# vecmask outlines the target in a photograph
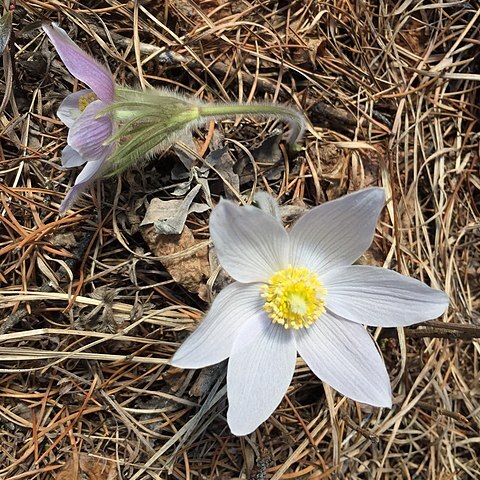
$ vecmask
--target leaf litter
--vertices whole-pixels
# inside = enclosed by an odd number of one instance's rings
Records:
[[[0,421],[1,425],[0,478],[70,478],[89,478],[178,479],[318,479],[479,478],[478,441],[479,418],[478,351],[480,299],[479,50],[479,2],[378,2],[360,4],[345,0],[320,2],[234,1],[186,2],[74,2],[17,0],[12,18],[14,41],[7,44],[2,58],[0,125]],[[196,372],[169,368],[167,362],[182,340],[196,327],[212,298],[229,280],[218,269],[208,236],[209,211],[222,195],[249,204],[258,190],[270,191],[279,199],[284,220],[291,222],[308,207],[370,185],[382,185],[390,198],[371,249],[361,262],[389,267],[448,291],[452,306],[446,319],[403,331],[373,330],[393,378],[394,410],[371,409],[342,398],[323,386],[298,359],[293,385],[276,413],[251,436],[239,439],[230,435],[225,420],[224,367]],[[210,124],[182,140],[187,149],[174,148],[119,177],[96,184],[64,220],[56,216],[59,205],[72,184],[73,174],[60,168],[60,150],[65,146],[67,130],[54,114],[65,95],[82,87],[69,77],[36,26],[46,18],[60,22],[76,42],[111,68],[120,84],[166,86],[208,101],[274,100],[303,108],[310,122],[303,149],[297,156],[287,153],[276,122],[241,118]],[[155,231],[155,220],[178,232],[167,234]]]

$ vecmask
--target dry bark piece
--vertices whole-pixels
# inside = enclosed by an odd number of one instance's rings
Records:
[[[226,369],[227,361],[222,362],[202,369],[197,379],[194,384],[191,388],[189,393],[193,396],[202,398],[206,396],[210,392],[212,387],[219,377]]]

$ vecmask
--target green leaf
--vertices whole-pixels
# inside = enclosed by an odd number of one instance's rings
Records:
[[[2,54],[8,44],[10,37],[12,29],[12,25],[13,13],[12,11],[7,11],[0,19],[0,54]]]

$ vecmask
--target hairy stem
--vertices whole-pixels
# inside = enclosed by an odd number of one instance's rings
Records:
[[[239,115],[252,115],[259,116],[274,117],[286,120],[289,124],[291,131],[288,138],[289,145],[294,146],[300,140],[305,128],[305,120],[303,115],[298,111],[292,108],[280,105],[270,104],[206,104],[199,107],[199,113],[201,117],[212,117],[217,119]]]

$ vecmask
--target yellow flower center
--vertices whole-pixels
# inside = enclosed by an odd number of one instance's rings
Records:
[[[289,267],[273,274],[266,285],[262,286],[262,296],[266,299],[264,308],[273,322],[284,326],[284,328],[292,328],[296,329],[307,327],[318,319],[320,315],[326,311],[325,308],[326,302],[324,298],[326,292],[316,273],[304,268],[295,268]]]
[[[83,112],[89,104],[96,100],[97,100],[97,96],[92,92],[90,92],[86,94],[81,96],[78,101],[78,106],[80,111]]]

